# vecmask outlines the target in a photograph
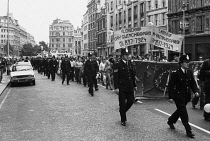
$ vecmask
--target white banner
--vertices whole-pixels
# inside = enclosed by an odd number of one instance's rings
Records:
[[[140,44],[150,43],[151,42],[152,34],[152,27],[148,26],[149,27],[132,28],[125,29],[119,30],[114,32],[114,44],[115,50],[120,48],[124,48],[128,46]]]
[[[158,47],[169,50],[177,52],[181,52],[182,40],[183,42],[183,36],[173,34],[169,32],[168,32],[165,30],[155,27],[154,26],[153,32],[153,36],[151,41],[151,45],[152,44]]]

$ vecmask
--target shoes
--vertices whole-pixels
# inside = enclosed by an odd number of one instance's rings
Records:
[[[174,131],[175,128],[172,122],[171,124],[168,120],[167,124],[169,125],[170,129],[173,129]]]
[[[96,88],[95,91],[98,91],[100,89]]]
[[[192,103],[192,106],[195,110],[195,104]]]
[[[124,121],[123,123],[121,120],[121,125],[124,126],[126,126],[126,122]]]
[[[92,96],[95,94],[91,93],[89,94]]]
[[[210,118],[204,117],[204,120],[209,121],[210,121]]]
[[[64,82],[65,81],[62,81],[62,85]]]
[[[134,102],[135,103],[139,100],[137,99],[135,99]]]
[[[192,132],[188,132],[190,133],[187,133],[187,136],[191,138],[194,138],[195,136],[196,135]]]
[[[70,85],[68,82],[67,85]]]

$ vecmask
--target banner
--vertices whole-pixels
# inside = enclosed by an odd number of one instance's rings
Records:
[[[115,50],[121,48],[126,48],[124,47],[140,44],[151,43],[152,33],[152,27],[151,26],[145,27],[131,28],[119,30],[114,32],[114,44]]]
[[[181,48],[183,39],[183,36],[173,34],[169,32],[168,32],[165,30],[155,27],[153,27],[153,36],[151,41],[151,45],[152,44],[158,47],[172,51],[179,52],[181,52]]]

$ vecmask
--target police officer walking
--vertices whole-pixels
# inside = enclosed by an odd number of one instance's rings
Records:
[[[68,60],[68,56],[65,56],[64,61],[63,59],[61,63],[62,77],[62,85],[64,83],[65,79],[66,75],[67,77],[67,85],[69,85],[70,74],[71,64],[69,58]]]
[[[93,88],[93,84],[95,87],[96,92],[98,89],[97,81],[96,77],[99,71],[99,66],[95,58],[95,54],[89,53],[88,55],[89,59],[85,62],[84,71],[86,78],[87,76],[89,90],[88,90],[91,95],[93,96],[94,95]]]
[[[127,120],[126,116],[126,112],[130,109],[134,102],[134,90],[137,90],[135,79],[135,77],[133,65],[128,59],[128,56],[129,54],[126,49],[121,49],[121,57],[122,57],[119,61],[116,69],[115,70],[117,71],[116,80],[118,85],[116,91],[119,91],[119,110],[121,118],[121,124],[122,126],[126,126],[126,122]]]
[[[53,56],[49,63],[50,71],[52,81],[55,81],[55,75],[57,67],[57,59],[56,61],[55,56]]]
[[[171,102],[175,102],[177,109],[168,119],[168,120],[167,124],[169,125],[171,129],[175,129],[174,125],[177,121],[180,116],[182,123],[184,126],[186,131],[186,135],[191,138],[194,138],[195,134],[193,133],[191,128],[188,122],[189,122],[188,114],[187,111],[186,106],[189,101],[190,103],[191,98],[190,87],[191,89],[195,95],[199,95],[197,86],[191,70],[187,70],[189,69],[189,57],[186,55],[182,55],[179,60],[179,62],[180,68],[176,71],[172,73],[171,78],[169,82],[168,88],[169,100]]]

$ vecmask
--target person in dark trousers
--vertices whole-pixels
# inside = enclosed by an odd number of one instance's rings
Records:
[[[89,53],[88,55],[89,59],[85,62],[84,73],[85,71],[85,76],[87,77],[89,90],[88,90],[91,95],[93,96],[94,95],[93,88],[93,84],[95,87],[96,92],[98,90],[97,81],[96,77],[99,71],[99,66],[95,58],[95,54]]]
[[[122,126],[126,126],[127,117],[126,116],[126,112],[130,109],[134,102],[134,89],[136,92],[137,88],[136,86],[134,70],[132,62],[129,59],[128,61],[128,56],[129,54],[125,48],[121,49],[121,57],[123,57],[119,60],[118,64],[115,69],[117,72],[116,78],[117,84],[116,92],[117,91],[119,91],[119,110],[121,118],[121,124]]]
[[[204,84],[203,89],[204,94],[205,92],[205,104],[209,104],[210,102],[210,58],[209,58],[207,59],[203,62],[203,63],[201,67],[199,76],[198,76],[200,80]],[[210,113],[206,113],[204,110],[204,118],[206,121],[210,121]]]
[[[64,83],[65,79],[66,75],[67,77],[67,85],[69,85],[70,76],[71,64],[69,59],[68,56],[65,56],[64,60],[61,62],[62,78],[62,85]]]
[[[184,126],[186,131],[186,135],[191,138],[194,138],[195,134],[193,133],[191,128],[189,124],[189,120],[187,111],[186,106],[189,101],[190,103],[191,98],[191,94],[190,89],[191,87],[191,89],[195,95],[199,95],[198,92],[198,88],[197,86],[191,70],[189,70],[189,59],[188,55],[182,55],[179,59],[179,63],[180,67],[179,69],[172,73],[171,78],[169,82],[168,89],[169,98],[169,102],[173,102],[174,101],[177,108],[177,110],[168,118],[168,122],[167,123],[170,127],[171,129],[175,129],[174,125],[180,117],[182,122],[182,123]]]
[[[55,81],[55,75],[57,67],[57,59],[56,61],[55,56],[53,56],[49,63],[50,71],[52,81]]]
[[[46,65],[46,75],[48,78],[49,80],[50,78],[50,64],[51,58],[47,58]]]

